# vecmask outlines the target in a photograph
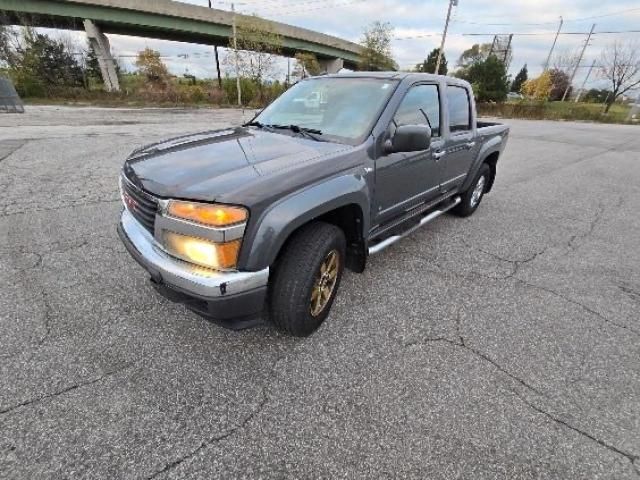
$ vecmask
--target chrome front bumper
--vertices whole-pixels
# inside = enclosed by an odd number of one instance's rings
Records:
[[[127,249],[137,262],[146,269],[155,281],[186,294],[206,301],[215,300],[239,295],[260,289],[264,289],[267,285],[269,276],[269,268],[255,272],[218,272],[190,264],[172,257],[162,250],[150,233],[125,209],[122,214],[118,232]]]

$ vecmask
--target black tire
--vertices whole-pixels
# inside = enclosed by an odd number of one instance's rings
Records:
[[[491,172],[490,168],[487,164],[483,164],[470,186],[461,196],[461,203],[452,209],[452,213],[462,217],[467,217],[471,215],[476,211],[480,204],[488,186]],[[479,198],[474,198],[474,191],[478,185],[482,178],[483,180],[483,187]]]
[[[321,222],[314,222],[304,226],[287,241],[274,269],[270,282],[269,303],[269,317],[278,329],[291,335],[301,337],[310,335],[321,325],[328,315],[340,284],[346,259],[346,241],[343,231],[334,225]],[[320,268],[332,252],[336,252],[338,260],[337,269],[337,278],[328,299],[319,313],[312,314],[311,295],[320,278]]]

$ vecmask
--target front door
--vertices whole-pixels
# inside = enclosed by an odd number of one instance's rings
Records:
[[[440,116],[441,106],[438,84],[418,84],[409,89],[399,107],[389,128],[390,137],[399,125],[429,125],[433,133],[431,147],[427,150],[415,152],[402,152],[385,154],[376,160],[376,185],[375,189],[376,207],[374,224],[380,225],[419,204],[437,197],[440,193],[441,174],[439,165],[433,153],[441,150],[444,145],[440,131]]]

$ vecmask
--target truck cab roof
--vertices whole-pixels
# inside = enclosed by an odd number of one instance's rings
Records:
[[[419,81],[435,81],[439,82],[446,81],[449,83],[467,87],[470,88],[470,84],[466,81],[456,77],[426,73],[414,72],[396,72],[392,71],[384,72],[373,72],[361,71],[359,72],[346,72],[321,76],[321,78],[373,78],[406,81],[413,83]]]

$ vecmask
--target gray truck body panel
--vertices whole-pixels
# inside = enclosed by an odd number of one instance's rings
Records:
[[[191,135],[144,147],[134,152],[124,165],[124,173],[130,181],[146,191],[161,198],[172,198],[241,205],[249,209],[250,214],[238,262],[238,270],[259,271],[272,264],[286,240],[300,226],[337,208],[355,205],[362,215],[358,225],[365,249],[373,231],[411,208],[468,188],[481,165],[492,155],[500,155],[506,143],[509,127],[496,124],[478,127],[470,84],[458,79],[425,74],[373,73],[353,73],[351,77],[398,79],[398,84],[366,140],[358,146],[316,141],[288,132],[272,132],[252,127],[242,127]],[[384,154],[384,142],[390,138],[390,124],[398,107],[408,90],[418,84],[437,84],[440,90],[440,135],[433,138],[429,151]],[[472,129],[462,132],[450,133],[446,88],[449,84],[467,89],[471,101]],[[439,161],[436,154],[443,154]]]

